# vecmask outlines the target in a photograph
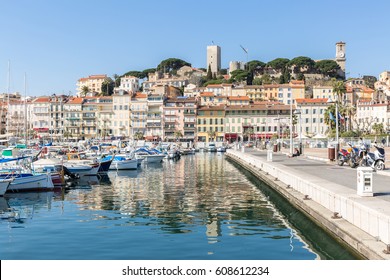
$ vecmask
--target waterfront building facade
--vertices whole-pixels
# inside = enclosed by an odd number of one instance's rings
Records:
[[[107,79],[107,75],[103,74],[105,75],[91,75],[85,78],[80,78],[77,83],[77,95],[79,98],[82,92],[83,92],[83,88],[86,87],[88,88],[88,92],[93,92],[99,94],[103,91],[101,91],[102,83]]]
[[[78,139],[82,137],[83,113],[83,105],[84,99],[80,97],[72,97],[63,105],[64,111],[65,124],[64,133],[64,138],[69,139]]]
[[[139,138],[144,137],[146,130],[146,125],[147,115],[148,109],[147,94],[139,92],[137,93],[131,97],[130,110],[130,115],[131,137],[134,138]]]
[[[389,101],[377,103],[372,100],[368,99],[366,100],[359,100],[356,107],[356,118],[353,124],[354,128],[362,132],[371,133],[376,132],[374,124],[381,125],[383,129],[383,132],[390,132],[390,105]]]
[[[216,106],[202,106],[198,107],[197,124],[197,141],[209,142],[218,141],[224,141],[224,127],[225,109],[225,105],[218,105]]]
[[[194,142],[196,139],[196,121],[197,107],[195,98],[191,97],[176,97],[174,98],[168,98],[165,102],[163,109],[163,137],[164,141],[177,141]]]
[[[127,137],[131,136],[131,128],[130,130],[131,120],[130,122],[131,114],[130,110],[131,108],[131,95],[125,92],[121,92],[118,94],[114,94],[112,97],[113,115],[113,119],[111,123],[112,128],[114,136]]]
[[[126,92],[131,94],[132,93],[138,92],[140,87],[139,80],[139,78],[133,76],[127,75],[120,78],[120,84],[119,86],[114,88],[114,94],[119,94],[121,90],[122,91]]]
[[[114,117],[113,104],[113,97],[111,96],[101,96],[98,100],[98,105],[96,115],[97,129],[97,133],[101,140],[102,139],[106,139],[106,137],[114,135],[113,134],[113,121]]]
[[[297,108],[301,113],[297,120],[297,124],[300,128],[300,132],[298,128],[298,134],[310,136],[321,135],[325,136],[330,128],[325,124],[324,119],[325,110],[329,107],[328,98],[318,98],[316,99],[297,99]]]

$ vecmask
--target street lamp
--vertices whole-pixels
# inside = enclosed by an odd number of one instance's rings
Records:
[[[301,113],[302,115],[301,109],[296,109],[294,112],[295,115],[299,115],[299,153],[302,154],[302,140],[301,136],[302,138],[301,123]]]
[[[293,101],[292,97],[292,93],[290,93],[290,155],[293,155],[293,134],[292,136],[293,130],[293,107],[292,105]]]
[[[327,102],[330,103],[335,103],[335,113],[336,117],[335,115],[336,127],[336,144],[335,155],[335,157],[337,152],[338,154],[339,144],[339,135],[338,128],[339,130],[338,125],[338,102],[337,100],[333,101],[330,97]]]

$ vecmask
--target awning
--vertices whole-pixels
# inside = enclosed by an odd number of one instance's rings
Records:
[[[234,139],[238,138],[238,134],[236,133],[225,133],[224,135],[225,139]]]
[[[44,132],[49,130],[49,128],[39,127],[37,128],[33,128],[33,130],[40,132]]]

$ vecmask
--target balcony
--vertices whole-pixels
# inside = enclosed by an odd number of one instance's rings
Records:
[[[184,127],[184,130],[187,131],[194,131],[196,128],[192,126],[192,127],[187,126],[189,127]]]
[[[184,113],[183,111],[184,115],[195,115],[196,114],[195,111],[184,111]]]
[[[166,131],[175,131],[175,129],[176,131],[175,126],[165,126],[164,129]]]

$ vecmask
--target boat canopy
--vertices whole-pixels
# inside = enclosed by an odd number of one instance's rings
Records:
[[[14,161],[20,160],[28,158],[32,158],[31,157],[23,156],[25,157],[11,158],[0,158],[0,163],[4,163]]]

